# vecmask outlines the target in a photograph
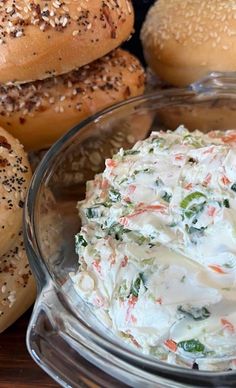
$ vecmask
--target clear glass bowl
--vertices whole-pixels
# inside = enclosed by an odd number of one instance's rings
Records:
[[[204,130],[236,128],[236,75],[213,73],[208,77],[186,89],[172,89],[159,91],[121,103],[90,118],[71,130],[53,146],[44,158],[33,177],[25,208],[25,241],[30,263],[38,284],[38,295],[27,333],[27,346],[32,357],[44,370],[62,385],[75,387],[88,386],[116,387],[128,385],[138,387],[177,387],[188,386],[205,387],[215,386],[222,387],[236,387],[236,373],[232,371],[224,372],[207,372],[186,369],[166,364],[137,352],[116,338],[97,321],[88,307],[75,293],[67,281],[69,272],[76,270],[78,266],[78,259],[74,250],[74,236],[80,227],[76,206],[77,201],[84,197],[86,181],[104,168],[104,159],[110,156],[121,147],[130,148],[137,140],[147,137],[152,129],[176,128],[181,123],[192,129],[198,128]]]

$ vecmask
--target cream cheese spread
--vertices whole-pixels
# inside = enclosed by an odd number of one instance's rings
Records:
[[[103,173],[96,176],[94,180],[87,183],[86,199],[77,205],[82,222],[81,230],[76,237],[76,251],[79,256],[79,270],[71,275],[75,290],[87,302],[93,306],[96,316],[115,333],[146,354],[155,356],[160,360],[179,365],[207,370],[219,370],[236,369],[236,131],[203,133],[196,131],[191,133],[181,125],[176,131],[153,132],[149,138],[139,142],[130,150],[121,150],[111,159],[106,160],[106,167]]]

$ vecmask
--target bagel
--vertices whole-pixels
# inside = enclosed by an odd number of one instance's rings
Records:
[[[36,290],[35,282],[29,266],[23,242],[23,234],[21,230],[16,236],[16,240],[11,249],[4,255],[0,259],[0,333],[4,331],[8,327],[27,310],[34,301]]]
[[[235,36],[236,26],[236,1],[220,0],[158,0],[149,11],[141,31],[141,38],[147,63],[158,76],[164,81],[175,86],[185,86],[203,77],[208,73],[214,71],[220,71],[225,72],[232,71],[236,71],[236,64],[235,60],[236,52]]]
[[[24,202],[27,190],[31,177],[31,170],[25,153],[21,144],[3,129],[0,127],[0,206],[0,261],[2,256],[10,249],[22,225],[22,215]]]
[[[135,144],[138,140],[145,139],[150,131],[153,120],[153,114],[144,110],[141,112],[135,111],[131,116],[131,111],[124,106],[121,112],[121,118],[116,114],[114,118],[109,117],[109,125],[100,124],[99,131],[94,130],[94,126],[85,129],[83,133],[80,131],[81,141],[79,147],[76,142],[70,150],[54,167],[53,182],[53,189],[59,188],[61,193],[64,189],[70,193],[70,198],[74,193],[77,200],[80,193],[84,194],[84,186],[88,180],[94,179],[94,175],[104,170],[104,165],[105,159],[110,158],[120,150],[120,148],[128,149]],[[43,150],[35,151],[29,153],[29,158],[32,170],[35,171],[42,159],[49,150],[44,148]],[[41,209],[40,214],[45,213]],[[44,202],[48,203],[47,197]],[[123,113],[127,112],[127,116]]]
[[[15,82],[20,83],[42,79],[55,75],[66,73],[93,61],[110,52],[128,38],[132,31],[134,19],[133,9],[130,0],[65,0],[48,1],[42,0],[21,0],[17,1],[11,0],[0,1],[0,83]]]
[[[235,102],[230,99],[221,100],[212,98],[212,100],[200,102],[197,104],[186,104],[174,106],[168,106],[157,111],[159,120],[166,128],[174,130],[180,125],[183,125],[191,131],[198,129],[205,133],[209,132],[211,130],[220,130],[233,129],[235,128],[236,116]]]
[[[145,79],[143,70],[138,60],[126,51],[118,49],[106,56],[80,69],[61,76],[49,78],[45,80],[21,85],[0,85],[0,124],[5,128],[24,145],[27,150],[37,150],[48,147],[67,131],[82,120],[102,109],[129,97],[138,95],[143,93]]]

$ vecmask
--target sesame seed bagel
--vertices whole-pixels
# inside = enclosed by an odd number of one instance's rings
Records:
[[[53,1],[39,0],[6,0],[0,2],[0,82],[17,82],[21,83],[46,78],[53,75],[63,74],[93,61],[105,55],[118,46],[129,37],[132,31],[134,18],[133,9],[130,0],[57,0]]]
[[[22,215],[24,202],[27,190],[31,177],[31,170],[25,153],[21,144],[1,127],[0,130],[0,262],[1,260],[1,256],[5,254],[11,247],[22,225]]]
[[[96,61],[77,70],[61,76],[56,77],[52,77],[46,80],[21,85],[0,85],[0,124],[20,140],[27,150],[36,150],[49,147],[55,141],[68,130],[85,118],[97,112],[102,109],[120,101],[143,93],[145,79],[143,70],[137,59],[127,52],[118,48],[106,56]]]
[[[152,113],[143,111],[141,114],[134,110],[132,115],[127,113],[127,117],[119,119],[117,115],[115,120],[109,120],[109,126],[104,124],[102,132],[98,128],[97,132],[94,127],[90,128],[86,128],[86,135],[78,148],[77,145],[67,153],[54,170],[53,177],[53,189],[60,187],[60,193],[64,189],[69,191],[71,197],[74,192],[76,200],[78,197],[78,192],[82,192],[82,199],[84,192],[84,187],[87,181],[94,179],[94,175],[104,170],[104,165],[105,159],[110,158],[120,150],[120,148],[128,149],[134,145],[138,140],[145,139],[149,132],[153,121],[153,117]],[[48,149],[44,149],[35,151],[29,153],[29,160],[31,165],[32,171],[35,171],[44,156],[48,151]],[[47,195],[44,203],[48,201],[49,195]],[[43,233],[46,229],[43,225]],[[125,113],[123,109],[121,116]],[[49,226],[49,222],[45,222]],[[52,230],[49,235],[52,235]],[[128,112],[130,112],[128,107]]]
[[[220,0],[158,0],[149,11],[142,29],[141,35],[146,61],[155,73],[163,80],[175,86],[185,86],[201,78],[211,71],[236,71],[236,37],[235,33],[236,29],[236,1]]]
[[[203,132],[209,132],[209,130],[222,130],[235,128],[236,116],[236,112],[235,101],[230,99],[213,99],[209,101],[205,101],[201,104],[186,104],[174,106],[169,106],[159,110],[158,113],[159,113],[158,117],[165,126],[170,129],[176,129],[179,125],[183,125],[193,132],[196,128]]]
[[[34,301],[36,290],[35,282],[30,270],[23,242],[23,234],[21,230],[16,237],[16,240],[12,247],[5,255],[0,258],[0,333],[8,327],[26,311]]]

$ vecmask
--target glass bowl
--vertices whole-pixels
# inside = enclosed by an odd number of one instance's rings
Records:
[[[184,124],[190,129],[210,130],[236,128],[236,74],[213,73],[201,81],[196,83],[185,89],[160,90],[119,104],[88,119],[70,131],[53,146],[43,159],[34,176],[29,191],[25,209],[25,242],[30,264],[37,281],[38,295],[27,333],[27,345],[32,358],[61,385],[67,387],[95,386],[110,387],[128,386],[143,387],[162,387],[203,386],[236,387],[236,371],[210,372],[191,370],[162,363],[150,356],[143,355],[119,340],[98,322],[89,308],[74,291],[69,280],[69,273],[78,269],[78,258],[75,253],[74,238],[80,227],[76,206],[77,201],[83,198],[85,193],[85,182],[104,169],[104,158],[109,157],[121,147],[129,148],[138,140],[147,137],[152,129],[176,128],[179,124]]]

